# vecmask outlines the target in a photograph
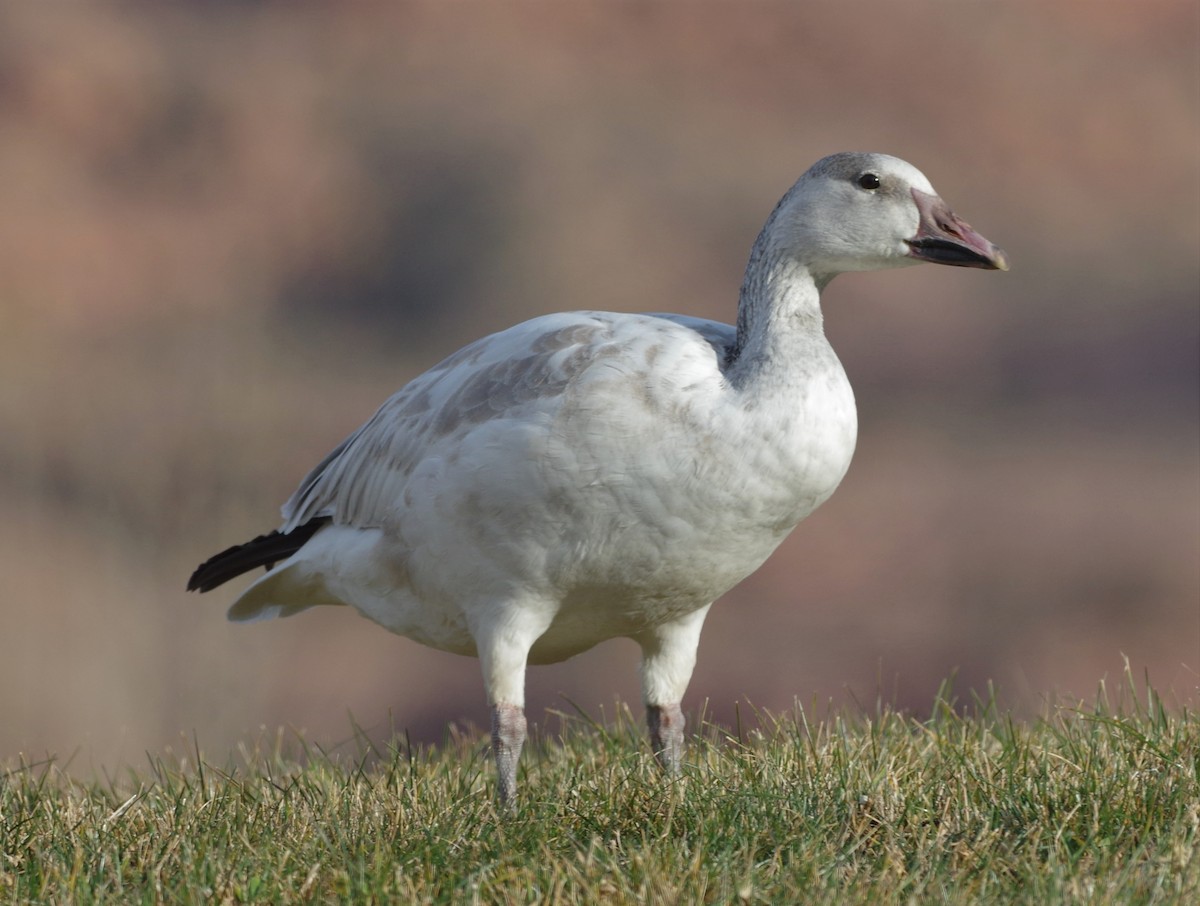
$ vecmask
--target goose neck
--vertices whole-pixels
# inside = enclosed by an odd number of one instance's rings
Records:
[[[740,293],[736,344],[729,373],[730,381],[736,385],[749,382],[757,376],[802,362],[814,343],[825,344],[819,294],[828,280],[813,275],[809,267],[792,256],[780,254],[760,241],[751,257]]]

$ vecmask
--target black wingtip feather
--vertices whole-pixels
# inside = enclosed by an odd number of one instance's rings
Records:
[[[187,591],[207,592],[236,577],[261,566],[271,568],[274,564],[296,553],[322,527],[331,520],[327,517],[317,517],[285,534],[275,531],[259,536],[248,542],[233,546],[213,556],[203,563],[194,571],[187,584]]]

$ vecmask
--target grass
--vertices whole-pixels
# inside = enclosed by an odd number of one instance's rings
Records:
[[[355,757],[334,756],[279,735],[219,766],[203,759],[153,757],[147,769],[104,781],[80,782],[52,763],[11,765],[0,777],[0,902],[211,902],[960,903],[1200,903],[1200,719],[1185,708],[1167,710],[1153,690],[1137,691],[1127,675],[1123,688],[1084,706],[1054,706],[1037,722],[1016,722],[978,699],[963,713],[942,694],[927,719],[914,719],[880,706],[874,713],[813,719],[800,706],[787,715],[758,715],[758,729],[731,733],[706,724],[692,741],[686,774],[673,784],[658,774],[637,721],[626,709],[604,723],[562,715],[555,740],[534,740],[523,762],[520,811],[504,819],[492,800],[492,775],[483,736],[451,732],[443,746],[420,749],[399,741],[383,752],[361,739]]]

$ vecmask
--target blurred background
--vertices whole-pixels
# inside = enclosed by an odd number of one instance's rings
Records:
[[[755,574],[713,608],[685,706],[727,722],[756,708],[890,703],[926,714],[939,683],[954,672],[961,696],[995,683],[1002,703],[1027,716],[1059,697],[1089,697],[1129,665],[1173,701],[1195,704],[1200,676],[1200,14],[1195,2],[959,4],[916,0],[903,4],[339,4],[326,8],[264,3],[80,6],[0,5],[0,756],[73,758],[71,770],[113,769],[194,736],[212,758],[281,725],[334,748],[358,725],[380,740],[393,728],[436,742],[450,721],[487,724],[478,662],[419,647],[341,609],[244,627],[223,620],[242,581],[200,598],[182,590],[193,567],[216,551],[277,526],[278,508],[308,469],[405,382],[467,341],[534,315],[563,309],[669,310],[731,321],[749,246],[778,197],[818,157],[837,150],[884,150],[916,163],[958,212],[1011,254],[1010,274],[930,267],[839,278],[826,293],[827,330],[857,390],[861,419],[859,451],[842,488]],[[635,644],[617,639],[563,665],[530,669],[530,716],[578,705],[597,715],[625,699],[639,715]]]

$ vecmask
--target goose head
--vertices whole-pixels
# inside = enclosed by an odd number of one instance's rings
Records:
[[[888,155],[871,153],[838,153],[818,161],[797,182],[781,202],[769,226],[775,250],[803,265],[820,285],[842,272],[883,269],[923,262],[965,267],[1008,270],[1005,253],[954,214],[919,170],[903,160]]]

